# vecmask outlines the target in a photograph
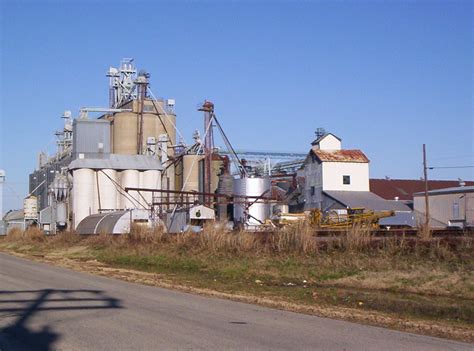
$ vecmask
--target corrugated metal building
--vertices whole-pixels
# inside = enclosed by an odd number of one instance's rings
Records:
[[[71,161],[71,156],[66,156],[59,160],[53,160],[42,167],[36,170],[29,175],[29,190],[30,194],[36,196],[38,200],[38,211],[45,209],[48,205],[48,189],[51,184],[58,173],[60,173],[61,169],[68,166]]]
[[[135,210],[116,211],[114,212],[90,215],[82,220],[77,227],[76,232],[83,235],[92,234],[99,234],[103,233],[108,234],[124,234],[129,233],[132,226],[135,225],[151,226],[148,211],[135,209]]]
[[[474,227],[474,186],[465,186],[461,187],[455,187],[428,191],[428,196],[430,211],[431,222],[430,223],[432,227],[446,227],[450,226],[461,227]],[[425,196],[424,192],[414,193],[414,209],[418,216],[424,217],[425,213]]]
[[[388,178],[384,179],[370,179],[370,191],[387,200],[398,200],[403,202],[412,208],[413,208],[413,195],[418,192],[423,192],[425,188],[425,184],[424,180],[416,179],[393,179]],[[461,186],[460,185],[460,180],[428,180],[428,190],[435,190]],[[474,186],[474,181],[464,181],[465,186]]]

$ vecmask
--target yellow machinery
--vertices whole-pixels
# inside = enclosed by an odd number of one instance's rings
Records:
[[[339,229],[348,228],[357,225],[365,227],[378,228],[378,221],[382,218],[394,216],[394,211],[383,211],[377,212],[360,208],[348,208],[346,213],[342,214],[335,210],[330,211],[325,215],[318,209],[307,211],[303,213],[285,214],[281,214],[273,219],[272,222],[276,227],[281,227],[306,221],[313,227],[325,229]]]

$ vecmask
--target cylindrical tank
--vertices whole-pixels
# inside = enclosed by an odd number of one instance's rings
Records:
[[[121,185],[124,190],[127,187],[132,187],[136,188],[139,187],[139,170],[123,170],[121,177]],[[137,191],[129,191],[127,196],[121,195],[121,209],[139,208],[140,207],[138,202],[140,197]]]
[[[159,170],[147,170],[149,171],[140,172],[140,188],[157,189],[161,189],[161,176]],[[152,201],[152,192],[142,192],[143,198],[140,195],[140,201],[146,208],[150,208]]]
[[[24,204],[23,208],[24,212],[24,219],[27,220],[37,220],[38,218],[38,200],[36,196],[34,196],[30,195],[24,199]]]
[[[131,112],[120,112],[115,114],[111,129],[112,134],[111,139],[113,142],[113,153],[120,154],[128,154],[130,155],[137,154],[138,132],[138,125],[141,108],[140,104],[137,99],[132,102],[127,104],[122,108],[134,110]],[[142,150],[145,151],[147,146],[146,143],[147,137],[155,137],[157,140],[161,134],[168,134],[171,145],[176,145],[176,115],[170,112],[164,113],[163,101],[157,101],[153,104],[152,100],[146,100],[144,103],[142,138]],[[174,148],[169,148],[169,154],[174,155]],[[174,178],[172,181],[174,185]]]
[[[270,214],[270,207],[268,203],[264,203],[262,200],[254,201],[257,199],[251,199],[245,200],[244,198],[234,197],[234,220],[239,223],[243,224],[247,227],[258,226],[265,222],[265,220],[269,218]],[[244,178],[234,179],[233,184],[233,191],[234,195],[249,196],[259,196],[270,197],[271,182],[269,178],[254,177],[256,178]]]
[[[97,203],[95,207],[99,210],[105,210],[107,211],[116,209],[117,197],[117,180],[116,171],[112,169],[97,170],[97,181],[95,199]]]
[[[137,154],[137,142],[138,138],[137,121],[138,115],[133,112],[119,112],[114,115],[113,126],[113,153],[118,154],[126,154],[130,155]]]
[[[232,175],[225,174],[220,176],[219,175],[219,180],[218,184],[217,193],[221,195],[232,195],[233,189],[233,183],[234,179]],[[226,220],[231,219],[233,212],[233,205],[228,203],[228,200],[224,197],[218,197],[218,208],[217,206],[218,218],[221,220]]]
[[[203,159],[204,156],[200,155],[183,155],[183,191],[194,191],[198,192],[200,188],[199,185],[199,161]]]
[[[154,114],[146,113],[143,116],[143,129],[142,146],[142,150],[146,150],[147,146],[147,138],[152,137],[158,140],[157,136],[159,135],[157,132],[157,126],[156,121],[158,117]]]
[[[56,223],[58,227],[65,227],[67,224],[67,206],[65,202],[58,202],[56,208]]]
[[[80,222],[80,221],[91,214],[95,213],[94,208],[94,190],[95,174],[94,170],[90,169],[78,169],[73,171],[73,193],[72,191],[73,199],[74,227],[75,229]]]

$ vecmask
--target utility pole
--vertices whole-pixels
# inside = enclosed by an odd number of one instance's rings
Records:
[[[424,233],[426,238],[428,238],[430,234],[430,220],[429,207],[428,186],[428,180],[427,176],[428,170],[426,158],[426,144],[423,144],[423,161],[424,175],[425,195],[424,193],[425,199],[425,214]]]

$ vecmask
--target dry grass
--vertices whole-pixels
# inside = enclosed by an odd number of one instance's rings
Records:
[[[9,231],[6,238],[7,240],[15,242],[19,241],[24,242],[42,242],[46,240],[46,238],[44,234],[41,230],[36,227],[31,227],[24,231],[20,230],[19,228],[15,228]]]
[[[46,236],[37,228],[31,228],[26,231],[12,229],[3,241],[13,243],[41,244],[46,247],[64,247],[79,244],[94,248],[124,251],[128,250],[136,254],[151,255],[155,252],[165,250],[176,253],[187,253],[191,255],[203,255],[253,257],[311,257],[317,259],[330,260],[328,253],[343,254],[347,257],[357,258],[365,255],[382,257],[386,260],[402,260],[405,256],[446,262],[455,261],[463,257],[472,258],[472,240],[459,241],[454,247],[447,240],[397,237],[399,238],[375,238],[368,228],[356,225],[337,236],[327,239],[315,238],[314,229],[305,223],[286,227],[272,233],[254,233],[242,231],[238,232],[228,230],[223,222],[206,225],[201,233],[186,232],[179,234],[167,234],[160,228],[151,229],[143,226],[133,226],[129,235],[111,235],[104,233],[99,235],[81,236],[71,232],[64,232],[56,235]]]
[[[304,223],[284,228],[272,233],[256,233],[241,231],[237,232],[228,230],[224,223],[214,223],[206,226],[201,233],[188,232],[177,234],[167,234],[160,228],[151,229],[143,226],[135,226],[131,228],[131,233],[127,235],[111,235],[104,233],[84,237],[71,232],[63,232],[56,235],[46,236],[37,228],[30,228],[24,232],[18,229],[11,230],[5,238],[5,242],[16,243],[27,243],[31,244],[40,243],[49,247],[56,247],[72,245],[82,241],[83,245],[100,248],[129,249],[136,253],[150,254],[165,247],[174,252],[188,252],[192,254],[201,254],[240,256],[279,256],[326,257],[323,252],[332,252],[348,254],[352,253],[356,256],[360,254],[376,254],[386,257],[400,257],[406,255],[448,261],[472,250],[472,240],[465,240],[453,248],[445,241],[436,239],[392,238],[376,239],[367,227],[356,225],[337,236],[327,239],[319,239],[315,237],[314,229]]]

